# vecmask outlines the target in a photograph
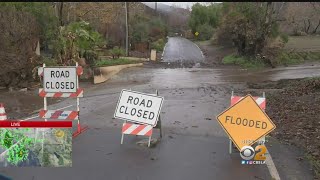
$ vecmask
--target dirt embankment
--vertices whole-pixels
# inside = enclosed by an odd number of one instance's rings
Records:
[[[224,57],[233,53],[236,51],[235,48],[231,47],[226,47],[214,45],[211,44],[210,41],[202,41],[198,42],[194,42],[198,45],[202,52],[205,57],[205,62],[206,66],[210,66],[208,67],[222,65],[222,60]]]
[[[267,95],[267,113],[277,126],[276,130],[270,134],[286,144],[294,145],[301,148],[306,152],[306,156],[301,158],[308,159],[314,165],[314,169],[318,177],[320,177],[320,108],[320,78],[308,78],[306,79],[282,80],[275,82],[267,82],[256,84],[249,84],[249,88],[256,89],[263,89],[268,92]]]

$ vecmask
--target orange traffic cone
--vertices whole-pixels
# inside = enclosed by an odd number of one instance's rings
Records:
[[[3,103],[0,103],[0,120],[7,120],[7,117]]]

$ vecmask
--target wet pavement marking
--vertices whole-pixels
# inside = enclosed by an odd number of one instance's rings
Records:
[[[270,151],[268,151],[265,156],[266,156],[266,164],[270,174],[272,178],[274,178],[276,180],[280,180],[280,177],[275,165],[269,152]]]

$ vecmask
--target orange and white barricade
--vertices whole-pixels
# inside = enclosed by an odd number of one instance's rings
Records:
[[[265,111],[266,107],[266,102],[265,93],[264,91],[262,97],[252,97],[254,98],[256,102],[263,111]],[[231,101],[231,106],[232,106],[242,99],[244,97],[240,96],[234,96],[234,92],[232,90]],[[232,153],[233,143],[231,139],[229,139],[229,151],[230,155]],[[260,140],[260,142],[265,142],[265,136],[263,136]]]
[[[4,104],[2,103],[0,103],[0,121],[7,120],[7,116],[5,111]]]
[[[45,120],[49,119],[70,120],[77,120],[77,130],[74,134],[73,132],[73,137],[77,136],[84,131],[88,129],[88,126],[81,127],[80,122],[79,114],[80,112],[80,97],[83,97],[84,91],[83,93],[83,89],[79,88],[79,77],[82,73],[83,75],[83,70],[81,66],[79,66],[77,62],[75,66],[67,66],[71,68],[74,67],[76,68],[77,79],[76,88],[76,92],[46,92],[45,93],[44,88],[39,88],[39,96],[44,98],[44,109],[39,111],[39,116],[40,118],[44,118]],[[48,110],[47,107],[47,97],[56,98],[76,98],[76,103],[77,110],[75,111],[70,111],[52,110]],[[44,76],[44,72],[45,64],[43,64],[43,67],[39,67],[38,70],[38,74],[41,78],[42,77]]]
[[[151,140],[153,129],[154,128],[150,125],[145,125],[130,123],[123,123],[122,130],[121,144],[123,144],[124,133],[125,134],[137,135],[144,136],[149,136],[148,147],[150,147]]]
[[[150,147],[153,130],[154,128],[158,128],[160,131],[160,138],[162,138],[162,132],[161,119],[159,114],[157,125],[154,127],[150,125],[140,124],[130,122],[132,123],[130,123],[126,121],[123,123],[121,133],[122,134],[121,139],[121,144],[123,144],[124,136],[125,134],[129,135],[144,136],[148,136],[148,147]],[[156,90],[156,94],[153,94],[158,96],[159,95],[158,90]]]

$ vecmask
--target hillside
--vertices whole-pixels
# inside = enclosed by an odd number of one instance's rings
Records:
[[[88,22],[96,29],[112,44],[123,45],[125,40],[125,7],[123,2],[103,2],[99,3],[93,2],[83,2],[75,3],[67,3],[64,9],[64,21],[67,23],[71,21],[78,20],[84,20]],[[139,2],[129,2],[128,5],[129,18],[133,17],[138,14],[145,16],[151,16],[153,12],[151,8]]]
[[[165,18],[167,23],[170,28],[170,31],[173,33],[178,32],[183,34],[189,29],[188,24],[188,20],[190,16],[190,12],[188,9],[171,6],[161,3],[157,3],[157,10],[161,15],[161,16]],[[144,2],[142,3],[154,10],[155,8],[155,3],[153,2]]]

